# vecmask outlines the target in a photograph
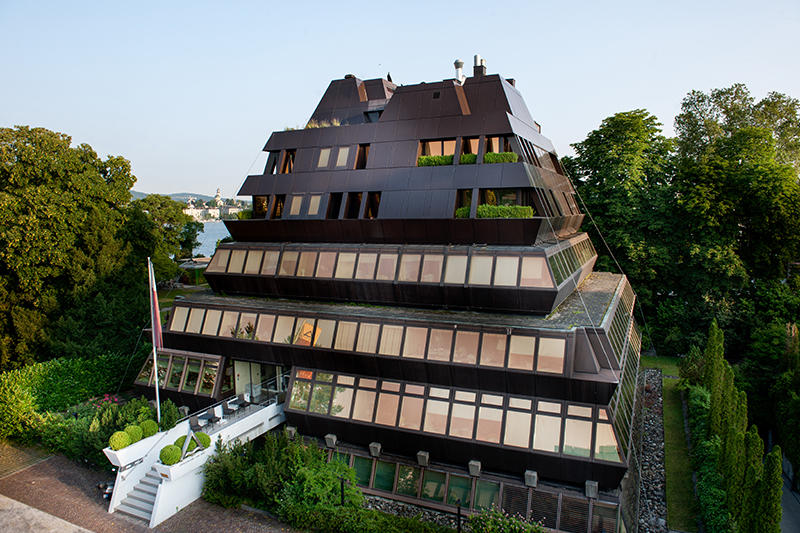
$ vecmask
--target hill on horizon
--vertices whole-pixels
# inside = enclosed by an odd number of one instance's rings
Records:
[[[185,204],[190,197],[207,202],[213,199],[214,195],[207,195],[196,193],[181,192],[177,193],[171,193],[166,195],[175,200]],[[152,193],[147,193],[131,190],[132,199],[140,199]]]

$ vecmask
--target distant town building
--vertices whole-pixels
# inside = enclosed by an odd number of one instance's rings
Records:
[[[187,200],[186,206],[184,207],[183,212],[197,221],[219,220],[237,218],[238,213],[246,208],[241,201],[230,199],[223,199],[221,196],[221,191],[218,187],[216,191],[215,197],[207,202],[191,197]]]

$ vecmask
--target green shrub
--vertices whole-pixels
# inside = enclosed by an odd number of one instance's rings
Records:
[[[142,439],[143,431],[141,427],[137,425],[130,425],[125,427],[124,431],[129,435],[131,443],[135,443]]]
[[[178,446],[174,445],[165,445],[162,449],[159,455],[159,458],[162,463],[166,465],[171,465],[175,464],[180,461],[182,451]]]
[[[158,433],[158,424],[152,419],[142,421],[140,425],[143,434],[143,438],[149,437]]]
[[[470,206],[462,206],[464,207],[457,208],[455,212],[455,218],[469,218],[470,208]]]
[[[116,451],[126,447],[131,444],[131,439],[128,433],[124,431],[117,431],[112,434],[108,442],[111,449]]]
[[[418,159],[418,167],[431,166],[436,166],[453,165],[453,155],[438,155],[436,156],[420,156]]]
[[[178,438],[173,444],[181,450],[182,450],[186,441],[186,436],[184,435]],[[187,452],[190,452],[197,448],[197,444],[194,439],[191,439],[187,447]]]
[[[337,506],[314,506],[299,504],[283,506],[281,517],[286,522],[297,528],[323,532],[348,533],[405,533],[409,532],[422,533],[437,533],[454,532],[451,528],[424,521],[415,517],[403,517],[369,509]]]
[[[180,412],[174,402],[168,399],[161,403],[161,430],[166,431],[173,428],[181,417]]]
[[[532,206],[512,205],[494,205],[482,204],[477,207],[477,218],[532,218],[534,214]]]
[[[253,210],[251,209],[240,210],[236,215],[238,220],[247,220],[252,219],[253,215]]]
[[[477,154],[462,154],[459,159],[460,164],[475,164],[477,161]]]
[[[477,513],[469,517],[468,522],[471,530],[475,532],[488,533],[544,533],[544,527],[539,523],[530,523],[519,517],[510,515],[494,507],[490,509],[484,509]]]
[[[491,152],[484,154],[484,163],[513,163],[518,162],[519,157],[517,153],[509,152],[494,153]]]
[[[235,507],[239,505],[249,496],[256,500],[260,500],[259,495],[251,492],[253,481],[252,469],[256,466],[253,456],[253,442],[241,443],[236,441],[223,446],[218,440],[217,447],[217,453],[205,463],[204,468],[205,478],[203,487],[202,496],[205,500],[225,507]]]
[[[211,444],[211,439],[209,435],[203,432],[197,432],[196,431],[195,436],[200,442],[204,449],[205,448],[209,448]]]

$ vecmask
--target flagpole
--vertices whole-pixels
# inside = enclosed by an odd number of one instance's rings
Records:
[[[155,278],[150,257],[147,258],[148,268],[148,276],[150,289],[151,326],[153,353],[153,364],[155,395],[157,415],[157,421],[160,425],[161,412],[160,414],[160,403],[158,379],[157,352],[157,334],[156,330],[157,326],[155,322],[157,319],[160,327],[160,316],[156,316],[157,310],[157,302],[154,306],[154,302],[156,295]]]

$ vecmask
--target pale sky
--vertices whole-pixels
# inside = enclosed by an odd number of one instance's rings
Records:
[[[454,77],[453,60],[461,58],[470,74],[473,55],[479,53],[487,60],[488,72],[514,78],[534,117],[562,156],[605,118],[617,112],[643,107],[659,117],[669,135],[682,98],[692,89],[708,90],[743,81],[757,99],[774,90],[800,98],[800,1],[639,1],[415,2],[198,2],[57,2],[0,0],[0,49],[2,53],[0,127],[23,125],[40,126],[72,135],[73,143],[89,143],[101,157],[118,154],[131,161],[138,191],[162,193],[181,192],[234,195],[247,174],[263,171],[262,147],[272,131],[305,124],[330,81],[351,73],[363,79],[383,77],[390,71],[395,84],[408,84]]]

